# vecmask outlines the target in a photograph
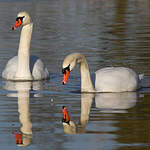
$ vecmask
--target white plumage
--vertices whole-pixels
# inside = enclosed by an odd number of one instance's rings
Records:
[[[14,29],[15,29],[21,25],[22,27],[19,46],[18,52],[18,56],[15,56],[9,60],[5,68],[2,73],[2,77],[6,80],[23,81],[41,80],[48,79],[49,77],[49,73],[47,69],[41,59],[40,59],[36,56],[30,56],[30,45],[32,33],[33,25],[32,21],[28,13],[26,12],[20,12],[17,16],[16,23],[13,28]]]
[[[140,82],[140,80],[144,77],[140,75],[138,75],[132,70],[128,68],[122,67],[107,67],[96,71],[95,88],[94,90],[90,76],[88,64],[85,57],[82,54],[78,53],[73,53],[65,57],[63,64],[63,70],[67,69],[69,66],[69,70],[72,71],[76,64],[77,62],[80,66],[81,78],[81,91],[84,92],[124,92],[135,91],[139,88],[141,87]]]
[[[30,69],[33,81],[34,80],[41,80],[48,79],[49,77],[49,73],[47,69],[41,60],[41,59],[36,56],[32,56],[31,54],[30,59]],[[15,56],[9,60],[4,70],[3,69],[2,77],[7,80],[14,80],[16,79],[16,75],[18,63],[18,56]],[[25,79],[25,75],[24,73],[24,77]]]
[[[132,91],[136,91],[139,87],[139,78],[137,74],[132,70],[128,68],[122,67],[108,67],[99,70],[95,72],[96,74],[95,87],[96,91],[105,92],[117,92]]]

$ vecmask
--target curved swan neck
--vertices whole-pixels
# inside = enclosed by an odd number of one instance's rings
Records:
[[[16,77],[17,78],[21,80],[31,80],[32,78],[30,70],[29,62],[30,56],[30,45],[32,33],[33,25],[33,23],[30,23],[30,24],[23,26],[21,31],[20,42],[18,52],[18,66],[17,70]]]
[[[94,92],[95,91],[93,87],[90,74],[88,64],[85,57],[82,55],[81,56],[81,60],[79,60],[80,65],[81,79],[81,92]]]

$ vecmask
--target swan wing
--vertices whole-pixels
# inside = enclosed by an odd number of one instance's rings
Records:
[[[47,79],[49,78],[49,74],[48,70],[45,66],[41,59],[36,56],[30,56],[30,68],[32,75],[34,79],[34,80],[38,80]]]
[[[13,80],[15,77],[17,69],[18,61],[18,56],[15,56],[11,58],[7,63],[2,73],[2,77],[7,80]]]
[[[122,67],[108,67],[101,69],[97,71],[96,70],[96,74],[95,87],[96,91],[101,92],[121,92],[130,91],[134,91],[138,88],[138,84],[139,78],[136,73],[132,70],[128,68]]]

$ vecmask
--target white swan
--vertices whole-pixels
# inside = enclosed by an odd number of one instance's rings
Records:
[[[76,64],[77,62],[80,66],[81,78],[81,92],[119,92],[132,91],[136,91],[140,86],[140,77],[132,70],[128,68],[122,67],[107,67],[96,71],[95,88],[95,90],[93,87],[90,75],[88,64],[85,57],[82,54],[78,53],[73,53],[65,57],[62,67],[63,67],[62,71],[64,75],[63,76],[63,84],[66,84],[70,71],[72,71]]]
[[[41,60],[36,56],[30,56],[30,44],[33,26],[32,20],[27,12],[19,12],[17,16],[16,23],[13,28],[14,29],[22,25],[21,35],[20,38],[20,42],[18,52],[18,56],[15,56],[9,60],[5,68],[2,73],[2,77],[6,80],[23,81],[41,80],[48,79],[49,77],[49,73],[47,69]]]

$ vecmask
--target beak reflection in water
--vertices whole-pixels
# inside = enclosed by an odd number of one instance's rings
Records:
[[[80,120],[79,124],[75,124],[74,121],[71,120],[69,114],[67,110],[67,107],[65,106],[62,107],[62,113],[63,115],[62,122],[64,130],[64,133],[69,134],[78,134],[85,133],[86,131],[86,126],[88,122],[89,118],[90,111],[93,99],[94,94],[90,93],[82,93],[81,96],[81,109]]]

